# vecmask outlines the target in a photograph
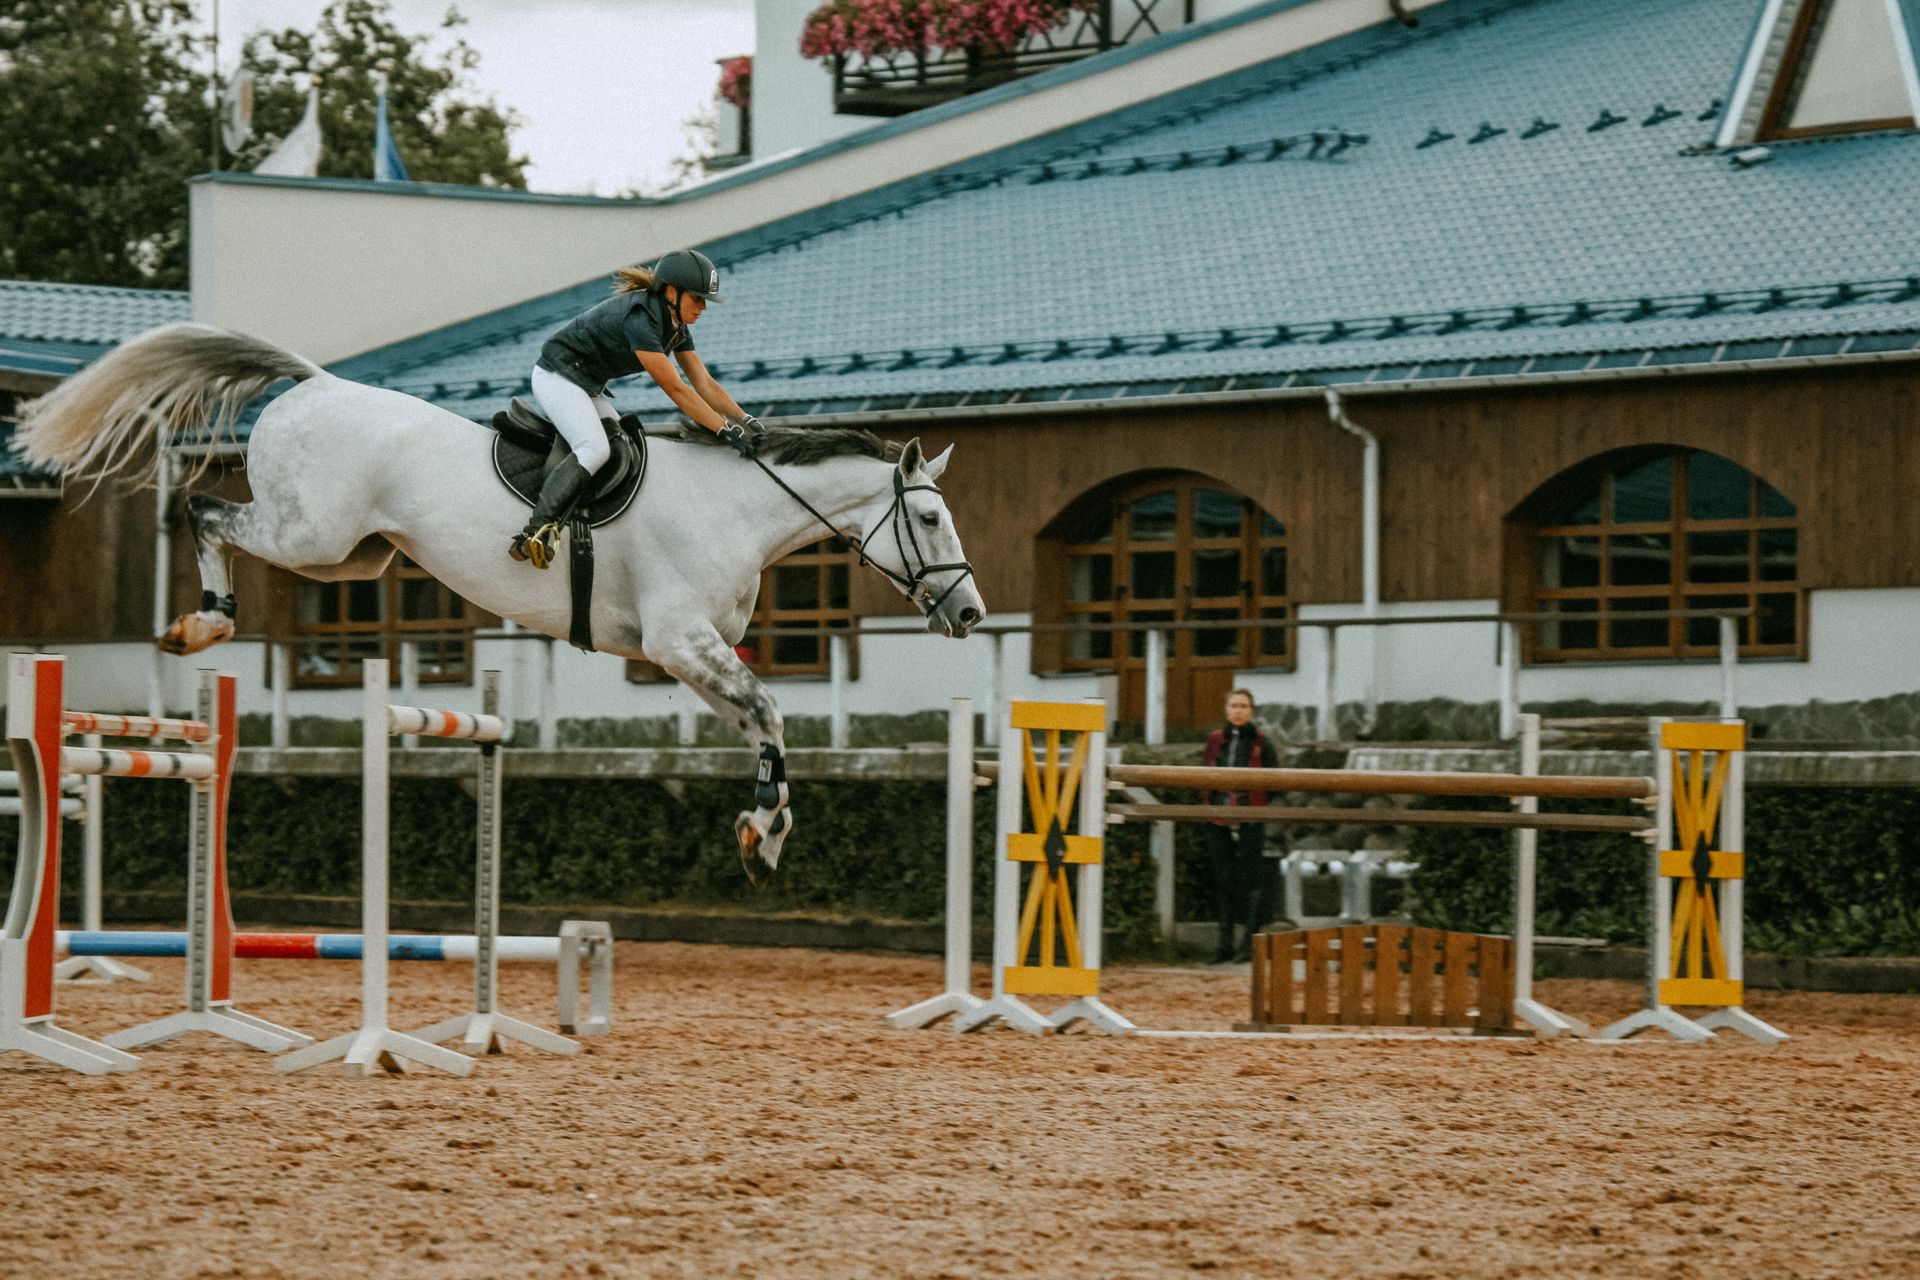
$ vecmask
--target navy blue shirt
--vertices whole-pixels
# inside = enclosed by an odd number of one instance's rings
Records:
[[[646,291],[620,292],[582,313],[557,332],[543,345],[537,364],[566,378],[593,395],[602,394],[609,381],[643,371],[635,351],[651,351],[669,355],[695,349],[688,326],[671,323],[669,308],[661,295]]]

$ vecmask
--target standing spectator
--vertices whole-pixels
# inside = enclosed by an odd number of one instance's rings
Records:
[[[1264,862],[1265,826],[1258,822],[1237,822],[1223,815],[1205,828],[1216,896],[1220,933],[1213,963],[1250,959],[1252,935],[1265,923],[1265,890],[1268,877]],[[1253,721],[1254,701],[1250,691],[1237,687],[1226,696],[1226,723],[1209,735],[1204,762],[1209,767],[1274,767],[1277,761],[1267,738]],[[1203,803],[1224,806],[1266,805],[1269,796],[1263,791],[1208,791]],[[1235,925],[1244,923],[1244,940],[1235,948]]]

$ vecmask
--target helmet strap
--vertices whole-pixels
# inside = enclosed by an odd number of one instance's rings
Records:
[[[662,284],[661,289],[661,298],[667,314],[667,322],[666,345],[671,349],[675,344],[675,339],[684,335],[686,327],[680,316],[680,301],[685,292],[679,286]],[[669,300],[665,291],[670,288],[675,291],[675,296]]]

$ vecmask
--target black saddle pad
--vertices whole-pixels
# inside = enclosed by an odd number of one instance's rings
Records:
[[[496,433],[492,454],[495,471],[507,488],[531,508],[536,502],[545,474],[565,456],[569,447],[557,435],[542,436],[529,431],[503,413],[496,414],[492,425]],[[609,462],[594,476],[594,486],[574,511],[592,527],[599,527],[617,517],[630,505],[645,476],[647,455],[644,437],[624,426],[610,436],[612,451]]]

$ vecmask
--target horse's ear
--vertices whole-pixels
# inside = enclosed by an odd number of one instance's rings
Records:
[[[903,447],[898,465],[899,471],[906,476],[913,476],[924,464],[924,454],[918,437],[908,441]]]
[[[951,444],[942,453],[925,462],[925,469],[928,479],[937,481],[947,467],[953,448]]]

